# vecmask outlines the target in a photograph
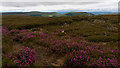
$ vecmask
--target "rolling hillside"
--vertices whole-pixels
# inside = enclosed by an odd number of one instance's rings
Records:
[[[54,17],[67,16],[74,16],[87,15],[93,15],[93,14],[85,12],[71,12],[63,14],[61,14],[54,12],[8,12],[4,13],[1,14],[5,15],[23,15],[32,16],[36,16],[49,17]]]
[[[73,16],[86,15],[93,15],[93,14],[85,12],[70,12],[63,15],[69,16]]]

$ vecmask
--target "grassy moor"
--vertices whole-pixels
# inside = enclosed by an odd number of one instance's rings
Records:
[[[28,13],[16,13],[12,14],[8,13],[3,13],[2,18],[2,26],[0,26],[2,29],[2,68],[13,66],[21,67],[25,66],[25,67],[29,66],[30,67],[41,66],[39,67],[54,66],[52,67],[61,66],[61,67],[68,66],[72,67],[75,66],[86,67],[107,68],[116,68],[120,67],[120,49],[118,44],[119,44],[120,39],[118,35],[119,35],[119,28],[120,24],[118,21],[118,14],[110,14],[98,15],[94,15],[90,13],[82,12],[84,13],[76,12],[71,12],[63,14],[59,14],[55,12],[47,13],[30,12]]]

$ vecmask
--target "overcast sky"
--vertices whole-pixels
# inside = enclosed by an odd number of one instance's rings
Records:
[[[45,11],[43,12],[53,11],[53,12],[57,11],[61,12],[60,11],[64,12],[65,10],[65,12],[68,11],[76,11],[80,12],[78,11],[89,12],[94,12],[98,11],[99,13],[99,11],[108,12],[117,12],[118,10],[118,4],[119,0],[58,0],[60,1],[56,0],[43,0],[45,1],[41,0],[0,0],[1,5],[0,6],[0,12],[6,12],[10,11],[8,12],[15,11],[13,12],[18,11],[18,12],[23,11]]]

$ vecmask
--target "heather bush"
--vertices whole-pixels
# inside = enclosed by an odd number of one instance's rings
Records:
[[[20,33],[20,30],[16,29],[13,29],[9,31],[10,33],[10,34],[14,35]]]
[[[96,60],[96,61],[91,64],[91,66],[99,67],[106,68],[107,67],[116,68],[120,66],[120,62],[115,58],[106,58],[102,57],[104,58],[100,57]]]
[[[76,51],[74,50],[71,54],[70,52],[69,59],[67,61],[66,65],[71,66],[86,66],[84,67],[88,66],[89,58],[88,54],[87,56],[88,53],[86,51],[82,50]]]
[[[2,38],[7,38],[5,37],[10,36],[10,33],[7,27],[2,27]]]
[[[33,41],[36,36],[37,35],[32,35],[35,33],[31,32],[23,32],[25,33],[20,33],[14,36],[13,37],[14,42],[15,41],[22,42],[26,42]]]
[[[20,47],[22,48],[17,48],[13,54],[8,54],[5,56],[5,60],[2,61],[6,63],[6,60],[8,60],[7,66],[29,66],[34,64],[32,63],[34,63],[37,56],[37,54],[35,50],[33,49],[28,48],[30,47]],[[4,57],[4,56],[3,55],[3,57]],[[6,57],[7,57],[7,58],[6,59]]]
[[[69,53],[70,51],[69,46],[70,48],[70,42],[68,42],[64,40],[58,40],[54,41],[52,45],[53,45],[52,48],[52,49],[54,52],[62,54],[62,53],[66,54],[64,53]]]

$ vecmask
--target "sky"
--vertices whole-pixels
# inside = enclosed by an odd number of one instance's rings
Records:
[[[45,1],[41,0],[0,0],[0,12],[23,12],[34,11],[49,12],[63,12],[72,11],[76,12],[74,11],[79,12],[117,12],[118,10],[119,4],[118,6],[119,0],[43,0]]]

